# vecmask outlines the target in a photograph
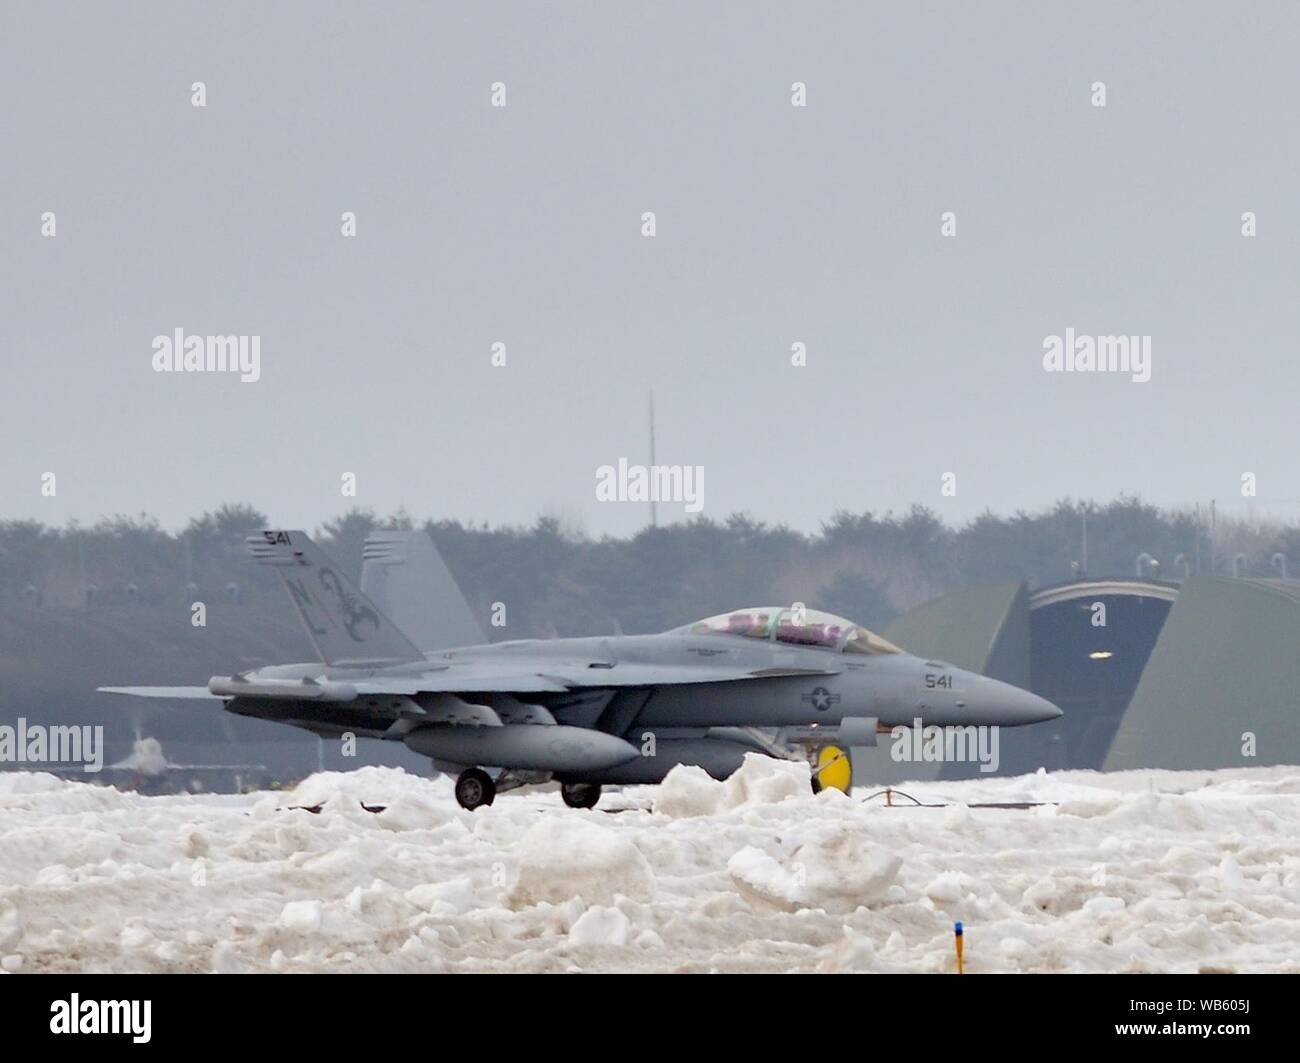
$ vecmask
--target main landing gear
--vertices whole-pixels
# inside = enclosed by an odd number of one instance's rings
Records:
[[[590,809],[596,805],[601,795],[602,789],[599,784],[585,783],[562,783],[561,788],[561,795],[564,802],[568,807],[578,809]]]
[[[470,768],[460,773],[455,782],[454,791],[456,799],[462,808],[469,810],[492,805],[499,788],[488,773],[478,768]],[[561,797],[568,807],[578,809],[590,809],[596,805],[603,791],[599,784],[583,783],[563,783],[561,787]],[[512,780],[513,785],[519,785],[518,780]]]
[[[483,769],[471,768],[462,772],[457,778],[454,789],[456,799],[463,809],[472,810],[482,806],[491,806],[496,795],[496,787],[491,777]]]

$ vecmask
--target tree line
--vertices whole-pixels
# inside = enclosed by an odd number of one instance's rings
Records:
[[[1178,579],[1192,573],[1267,577],[1300,572],[1300,527],[1221,521],[1212,529],[1202,512],[1161,510],[1132,497],[1103,504],[1064,500],[1039,513],[983,514],[957,527],[920,505],[902,513],[836,512],[813,534],[736,515],[647,528],[627,538],[591,537],[544,516],[530,526],[488,526],[449,520],[423,522],[477,613],[486,619],[497,602],[507,610],[509,637],[658,631],[736,606],[799,601],[878,627],[916,604],[965,585],[1023,579],[1036,587],[1085,575]],[[216,596],[251,604],[282,593],[272,572],[250,563],[242,539],[270,524],[266,515],[247,505],[225,505],[194,519],[180,532],[167,532],[150,516],[106,518],[91,526],[51,527],[35,521],[0,521],[0,608],[111,608]],[[405,512],[385,517],[355,508],[323,524],[313,535],[348,571],[359,572],[362,544],[371,529],[418,526]]]

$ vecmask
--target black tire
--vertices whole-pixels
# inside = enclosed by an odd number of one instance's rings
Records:
[[[821,792],[823,788],[823,785],[818,774],[815,770],[811,776],[811,789],[813,794],[817,794]]]
[[[459,774],[455,784],[455,796],[461,807],[471,810],[492,804],[496,795],[496,787],[490,776],[479,768],[470,768]]]
[[[599,784],[581,783],[563,783],[560,788],[563,801],[568,807],[578,809],[590,809],[596,805],[601,795],[602,789]]]

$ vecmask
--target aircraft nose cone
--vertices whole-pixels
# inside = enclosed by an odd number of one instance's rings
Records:
[[[1064,713],[1058,706],[1042,697],[1022,689],[1013,687],[1008,689],[1012,694],[1010,701],[1010,710],[1018,724],[1028,724],[1044,722],[1060,718]]]
[[[1060,708],[1046,699],[1029,691],[1005,682],[987,677],[980,677],[972,688],[978,692],[973,706],[983,722],[1004,726],[1018,726],[1046,722],[1060,718],[1064,714]]]

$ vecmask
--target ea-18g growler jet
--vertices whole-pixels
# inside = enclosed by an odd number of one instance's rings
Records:
[[[142,696],[218,698],[231,713],[289,724],[328,738],[348,734],[403,743],[456,777],[455,795],[465,809],[490,804],[500,789],[554,779],[570,807],[593,807],[604,784],[658,783],[677,764],[696,764],[719,780],[732,774],[750,751],[790,758],[792,746],[867,746],[895,726],[1015,726],[1060,716],[1058,707],[1025,690],[936,661],[921,660],[846,619],[801,607],[744,608],[658,634],[488,643],[427,534],[380,531],[366,542],[361,590],[354,587],[327,555],[301,531],[271,530],[248,539],[254,558],[277,569],[320,660],[212,677],[206,687],[102,687],[107,692]]]

